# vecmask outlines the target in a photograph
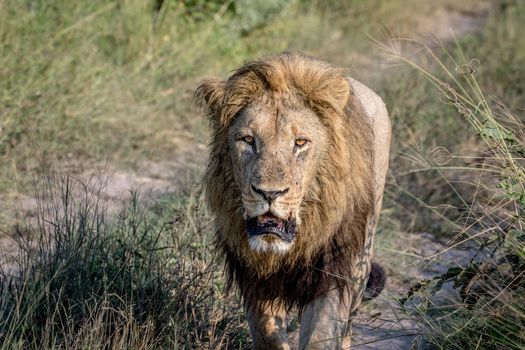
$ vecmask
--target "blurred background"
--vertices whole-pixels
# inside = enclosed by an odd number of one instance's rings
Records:
[[[3,268],[0,277],[0,348],[61,349],[123,348],[250,349],[250,339],[236,293],[225,294],[221,261],[213,255],[213,222],[205,206],[201,186],[209,139],[208,123],[192,101],[193,90],[204,77],[228,77],[234,69],[258,57],[294,49],[349,69],[347,74],[370,86],[384,99],[393,124],[393,143],[384,207],[376,241],[376,258],[388,271],[389,283],[380,298],[365,305],[356,323],[354,343],[358,349],[525,349],[525,236],[522,224],[525,205],[523,127],[525,104],[525,2],[518,0],[367,0],[168,0],[18,1],[0,0],[0,259]],[[293,338],[299,326],[295,316],[288,323]]]

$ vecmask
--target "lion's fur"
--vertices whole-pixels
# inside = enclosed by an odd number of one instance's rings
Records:
[[[225,81],[207,79],[196,91],[195,98],[207,106],[212,132],[209,163],[205,179],[207,199],[216,219],[217,232],[215,242],[226,263],[230,283],[235,281],[248,305],[257,300],[281,300],[289,307],[294,305],[303,306],[329,289],[336,287],[342,292],[348,286],[352,273],[351,268],[353,259],[363,248],[366,236],[366,223],[374,207],[372,176],[372,134],[363,111],[341,69],[332,66],[327,63],[296,53],[285,53],[246,64]],[[316,177],[304,198],[301,210],[303,221],[293,246],[288,253],[282,255],[254,252],[249,248],[239,188],[234,180],[231,160],[228,153],[227,131],[233,121],[247,104],[255,98],[264,98],[268,103],[293,105],[314,110],[330,136],[330,150],[318,169]]]

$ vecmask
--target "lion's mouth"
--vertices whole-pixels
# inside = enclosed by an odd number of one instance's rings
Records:
[[[281,219],[269,213],[266,214],[251,218],[246,219],[247,229],[249,238],[264,235],[274,235],[286,242],[291,243],[294,239],[296,228],[296,222],[294,218],[286,220]]]

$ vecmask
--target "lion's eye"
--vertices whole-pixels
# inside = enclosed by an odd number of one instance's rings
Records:
[[[240,139],[250,145],[253,145],[254,143],[254,139],[253,137],[248,135],[249,136],[245,136]]]
[[[308,140],[300,138],[296,140],[295,143],[296,146],[301,147],[305,146],[308,142]]]

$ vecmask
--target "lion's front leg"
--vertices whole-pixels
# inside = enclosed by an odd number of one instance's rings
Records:
[[[287,338],[286,329],[286,310],[280,302],[276,301],[271,302],[265,301],[266,302],[253,303],[256,305],[250,305],[245,307],[249,326],[254,345],[254,349],[271,349],[290,350]]]
[[[350,318],[352,306],[352,299],[350,293],[346,293],[341,300],[340,293],[334,289],[324,296],[314,300],[305,307],[302,313],[299,340],[299,350],[324,349],[348,349],[350,346],[351,332],[351,322]]]

